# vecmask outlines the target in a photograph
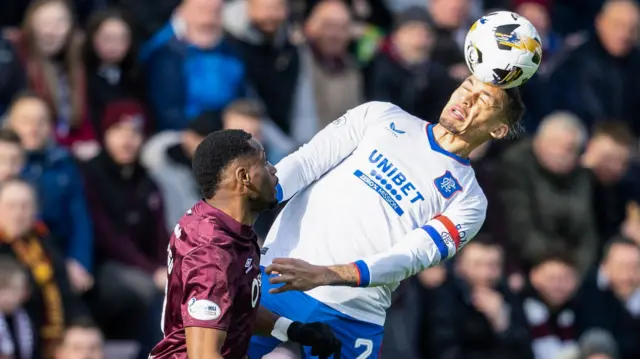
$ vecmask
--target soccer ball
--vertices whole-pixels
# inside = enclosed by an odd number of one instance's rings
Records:
[[[534,26],[525,18],[515,13],[507,11],[498,11],[487,14],[475,22],[471,27],[465,39],[465,60],[470,70],[476,78],[483,82],[502,88],[512,88],[523,84],[535,74],[541,62],[542,56],[542,47],[540,37]]]

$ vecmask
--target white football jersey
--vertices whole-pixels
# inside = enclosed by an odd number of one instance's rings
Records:
[[[475,235],[484,221],[487,203],[468,160],[446,151],[438,145],[432,131],[433,126],[389,103],[371,102],[354,108],[321,131],[308,143],[276,165],[279,180],[278,195],[280,200],[290,199],[273,224],[263,247],[261,265],[268,266],[274,258],[297,258],[319,265],[333,265],[355,263],[359,269],[363,287],[324,286],[311,290],[307,294],[333,308],[356,319],[382,325],[385,318],[385,310],[391,305],[391,294],[402,279],[453,255]]]

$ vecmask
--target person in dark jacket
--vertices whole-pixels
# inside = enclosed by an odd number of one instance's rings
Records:
[[[166,251],[169,239],[164,220],[163,202],[158,187],[138,160],[139,153],[148,122],[140,105],[134,101],[122,100],[107,110],[103,119],[104,148],[97,157],[83,165],[83,171],[87,186],[87,196],[95,230],[97,271],[96,280],[97,297],[95,302],[96,318],[102,325],[117,324],[120,331],[127,328],[133,330],[125,336],[135,337],[141,324],[146,320],[146,309],[163,292],[166,281]],[[105,330],[108,336],[113,328],[106,327]]]
[[[605,246],[602,260],[598,268],[590,273],[586,278],[577,296],[577,309],[578,329],[582,334],[592,328],[599,328],[609,331],[617,341],[621,359],[635,359],[640,358],[640,306],[640,249],[637,244],[630,240],[622,237],[616,237]]]
[[[422,320],[423,324],[422,357],[433,359],[532,359],[533,355],[525,318],[516,298],[499,282],[502,274],[503,251],[500,247],[481,237],[470,242],[457,256],[454,270],[443,285],[434,289],[427,289],[426,297],[430,298]]]
[[[431,54],[435,39],[432,21],[424,8],[417,7],[406,10],[399,16],[395,31],[386,41],[368,69],[366,78],[367,90],[365,94],[369,101],[386,101],[394,103],[413,115],[419,117],[428,122],[437,122],[442,108],[447,102],[451,93],[457,86],[456,81],[450,78],[443,66],[431,58]]]
[[[550,75],[550,95],[554,109],[568,110],[578,115],[590,129],[596,122],[611,118],[615,118],[629,123],[636,136],[640,136],[640,121],[636,121],[640,102],[640,52],[637,46],[640,23],[640,11],[638,3],[632,0],[606,1],[595,21],[595,33],[585,42],[570,53]]]
[[[91,272],[93,268],[93,229],[86,202],[84,187],[80,173],[74,159],[68,151],[50,142],[53,120],[49,109],[42,97],[27,93],[16,98],[9,112],[6,125],[17,133],[26,152],[26,159],[22,177],[33,185],[37,190],[40,216],[50,231],[50,238],[61,253],[65,256],[72,286],[76,292],[86,292],[93,286],[93,279]]]
[[[564,253],[549,253],[538,259],[530,271],[526,287],[520,295],[522,303],[523,311],[527,320],[533,350],[536,359],[556,359],[564,352],[574,347],[579,337],[576,321],[576,307],[573,298],[579,282],[577,269],[574,261],[570,254]]]
[[[11,102],[16,95],[26,87],[26,75],[15,50],[10,42],[3,38],[0,38],[0,115],[4,113],[8,108]]]
[[[86,316],[83,304],[72,292],[66,272],[65,261],[50,241],[50,235],[45,226],[36,220],[36,204],[35,193],[31,186],[22,180],[13,179],[5,183],[0,189],[0,223],[0,255],[12,256],[28,270],[30,283],[29,288],[30,296],[24,307],[28,314],[36,331],[34,347],[39,349],[32,356],[37,359],[52,359],[58,342],[62,338],[66,324],[75,319]]]
[[[143,81],[137,59],[137,44],[133,31],[133,27],[124,13],[117,9],[109,9],[94,13],[89,20],[87,27],[87,37],[83,49],[84,62],[87,75],[87,91],[92,123],[97,137],[102,138],[100,123],[107,105],[111,102],[125,98],[132,98],[143,99]]]

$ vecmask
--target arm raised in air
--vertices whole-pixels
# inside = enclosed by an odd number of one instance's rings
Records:
[[[393,114],[401,111],[398,107],[390,103],[382,102],[368,102],[348,111],[341,117],[316,134],[312,140],[282,160],[276,165],[279,182],[277,189],[277,197],[280,202],[290,199],[295,194],[309,185],[340,163],[355,150],[369,128],[381,122],[391,119]]]

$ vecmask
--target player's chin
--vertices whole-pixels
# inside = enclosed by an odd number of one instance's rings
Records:
[[[457,134],[461,131],[457,128],[457,124],[452,120],[448,118],[444,117],[442,117],[439,122],[440,125],[449,132],[453,134]]]

